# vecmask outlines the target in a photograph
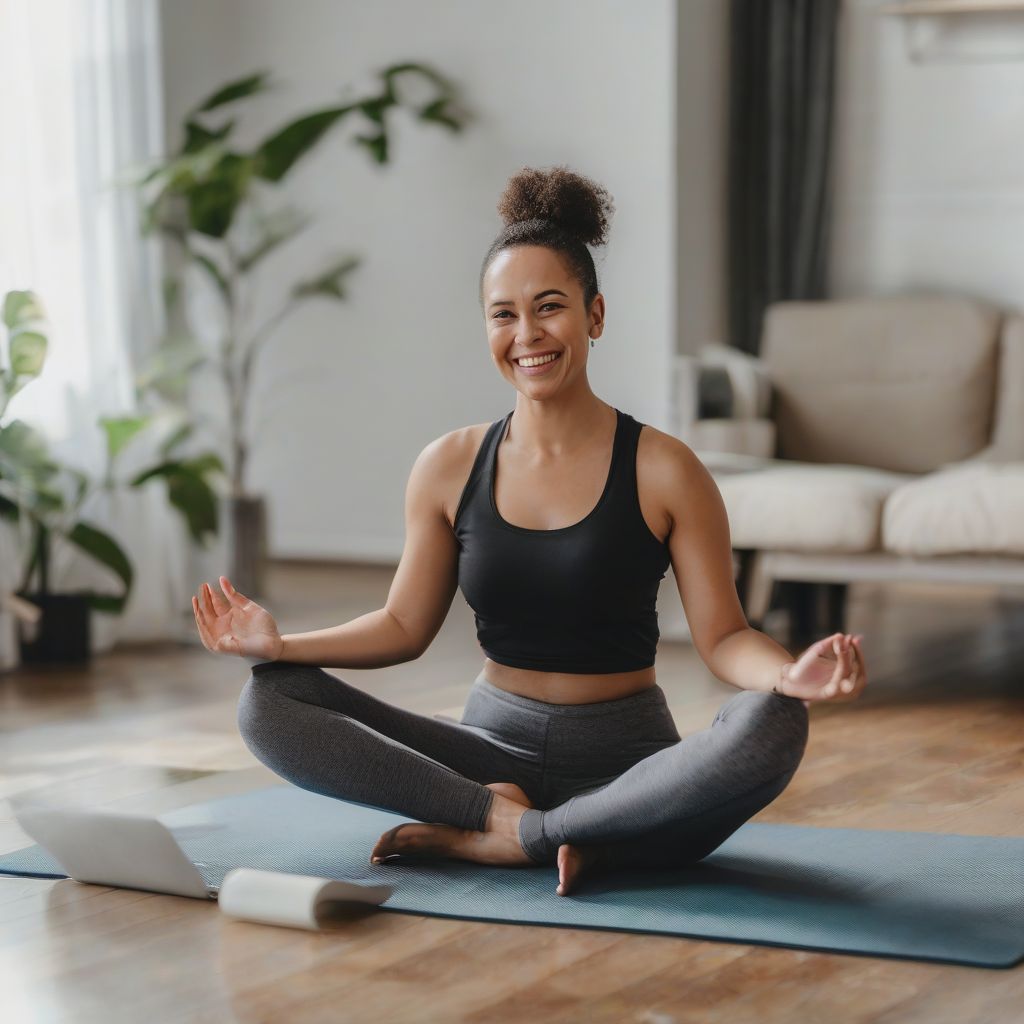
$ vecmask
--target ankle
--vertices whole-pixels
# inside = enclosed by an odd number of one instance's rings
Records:
[[[495,792],[485,823],[485,831],[512,832],[517,834],[519,820],[528,808]]]

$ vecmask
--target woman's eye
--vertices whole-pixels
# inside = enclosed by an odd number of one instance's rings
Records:
[[[540,308],[543,310],[550,306],[556,308],[563,308],[561,304],[554,302],[550,302],[548,303],[544,303]],[[507,319],[502,314],[511,312],[508,310],[499,310],[494,316],[495,319]]]

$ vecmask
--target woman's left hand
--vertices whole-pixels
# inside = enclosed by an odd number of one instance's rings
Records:
[[[783,667],[782,680],[777,689],[785,695],[803,699],[805,703],[832,700],[852,700],[857,698],[867,684],[867,673],[862,648],[862,635],[835,633],[816,642],[806,649],[796,661]]]

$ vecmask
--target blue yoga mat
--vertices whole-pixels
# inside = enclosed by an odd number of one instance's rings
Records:
[[[1010,967],[1024,960],[1024,838],[747,823],[700,863],[677,869],[615,869],[582,876],[575,891],[565,898],[556,895],[557,870],[554,866],[500,867],[422,858],[378,867],[368,864],[370,851],[382,832],[409,818],[366,805],[335,800],[284,783],[159,814],[210,885],[219,885],[229,868],[244,866],[394,886],[395,892],[379,909],[499,922],[585,927],[989,967]],[[67,877],[42,848],[34,845],[0,857],[0,873],[55,878]]]

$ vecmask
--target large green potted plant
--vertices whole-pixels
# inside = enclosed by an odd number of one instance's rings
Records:
[[[23,420],[6,416],[11,398],[42,373],[47,351],[47,328],[42,305],[31,291],[11,291],[3,299],[2,317],[7,336],[6,346],[0,344],[0,517],[11,524],[21,553],[18,567],[5,566],[5,578],[0,578],[0,593],[14,592],[24,619],[19,638],[22,661],[85,661],[90,655],[90,611],[118,614],[124,610],[132,588],[133,569],[126,552],[111,535],[86,519],[83,509],[98,490],[113,491],[120,487],[142,487],[155,478],[164,479],[171,504],[183,515],[193,538],[202,543],[217,526],[215,496],[207,477],[224,469],[217,456],[209,452],[185,459],[163,458],[137,472],[128,480],[119,480],[115,472],[118,458],[130,442],[159,419],[155,414],[100,418],[105,435],[107,460],[103,479],[93,479],[87,474],[52,457],[45,437]],[[68,543],[108,570],[119,586],[115,592],[84,589],[56,593],[51,581],[54,544]]]
[[[250,388],[254,366],[285,318],[310,300],[344,300],[347,277],[361,261],[353,255],[340,256],[318,272],[291,283],[282,291],[276,311],[258,325],[247,320],[243,297],[256,289],[279,289],[279,280],[259,281],[263,261],[309,226],[312,220],[286,204],[268,213],[263,204],[265,190],[279,185],[332,128],[355,117],[363,129],[352,140],[379,165],[389,161],[388,112],[397,107],[410,109],[418,120],[458,132],[467,116],[458,106],[452,85],[428,66],[407,62],[386,67],[380,74],[380,89],[363,96],[304,114],[277,129],[249,150],[230,143],[236,120],[223,112],[271,88],[266,71],[227,83],[191,110],[184,119],[181,146],[170,156],[144,169],[133,181],[144,204],[143,233],[160,232],[178,245],[177,270],[169,276],[165,290],[169,325],[188,323],[183,305],[189,281],[205,280],[221,305],[223,329],[203,361],[215,371],[225,393],[228,503],[231,529],[230,574],[239,589],[254,596],[263,593],[267,527],[264,498],[248,490],[247,467],[250,454]],[[400,81],[428,88],[430,95],[416,102],[404,98]],[[181,332],[167,344],[182,348]]]

